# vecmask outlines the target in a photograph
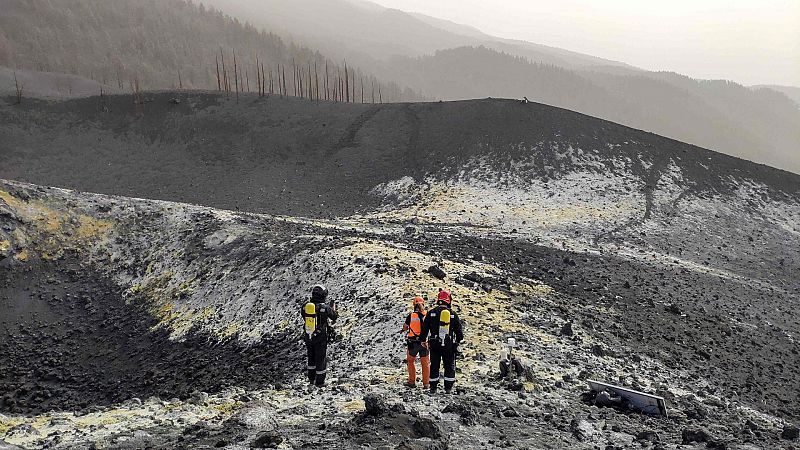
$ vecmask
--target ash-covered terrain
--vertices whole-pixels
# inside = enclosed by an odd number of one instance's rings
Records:
[[[0,442],[27,448],[245,448],[270,445],[282,448],[797,448],[800,367],[800,177],[565,110],[507,100],[414,104],[348,105],[287,99],[183,92],[146,94],[143,104],[126,95],[0,105],[0,244]],[[454,395],[430,395],[405,387],[405,348],[400,329],[414,294],[434,295],[438,287],[451,288],[467,335]],[[330,385],[320,391],[307,389],[298,305],[318,281],[326,284],[339,306],[341,340],[330,347]],[[597,406],[586,400],[587,379],[606,381],[665,397],[668,418]],[[509,337],[515,338],[528,371],[522,380],[498,381],[498,352]]]

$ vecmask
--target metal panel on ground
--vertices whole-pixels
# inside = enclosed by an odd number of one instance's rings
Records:
[[[606,391],[613,395],[621,397],[627,400],[631,406],[646,413],[651,414],[667,416],[666,402],[663,397],[652,395],[626,388],[592,380],[587,380],[589,387],[596,392]]]

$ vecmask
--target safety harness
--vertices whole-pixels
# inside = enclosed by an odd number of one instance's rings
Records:
[[[409,329],[407,335],[407,340],[418,340],[421,338],[422,328],[422,323],[424,319],[425,313],[424,311],[415,311],[410,314]]]

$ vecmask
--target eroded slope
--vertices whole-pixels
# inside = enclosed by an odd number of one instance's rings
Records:
[[[444,183],[431,178],[421,187],[403,180],[375,188],[389,203],[385,212],[326,221],[227,212],[191,205],[84,194],[6,182],[2,191],[4,290],[8,305],[58,305],[60,313],[94,307],[92,318],[118,317],[123,320],[83,321],[88,340],[77,337],[62,342],[104,348],[90,361],[102,367],[104,352],[157,368],[155,379],[134,376],[125,389],[112,389],[108,383],[79,383],[87,368],[58,352],[60,339],[52,339],[48,363],[61,368],[57,378],[49,379],[21,350],[51,335],[27,333],[6,321],[4,332],[15,364],[30,368],[24,387],[5,380],[4,396],[12,395],[17,412],[35,409],[42,394],[55,409],[89,407],[78,413],[11,414],[2,419],[3,440],[28,445],[51,443],[67,446],[90,442],[111,446],[247,444],[260,431],[273,428],[295,448],[317,442],[309,433],[325,424],[330,445],[408,445],[559,447],[590,448],[598,444],[641,448],[640,433],[654,430],[668,448],[682,442],[682,430],[707,427],[714,442],[780,445],[780,431],[796,417],[797,319],[790,313],[797,304],[797,281],[777,269],[797,267],[797,200],[766,185],[740,181],[735,195],[682,196],[692,208],[675,208],[672,193],[684,191],[674,170],[646,196],[626,172],[601,179],[579,174],[550,181],[558,190],[522,178],[503,183],[487,178],[478,165],[465,165],[457,178]],[[401,387],[403,347],[397,332],[411,294],[432,292],[442,283],[452,287],[468,331],[465,359],[459,362],[460,396],[430,398]],[[297,305],[311,283],[326,282],[340,305],[342,341],[332,346],[333,387],[323,393],[307,393],[302,382],[302,346],[296,341]],[[664,395],[669,401],[670,419],[656,419],[587,406],[580,400],[585,378],[601,378]],[[508,337],[515,337],[531,370],[527,380],[519,386],[495,381],[497,347]],[[149,326],[147,359],[114,351],[115,341],[97,344],[105,326],[130,335],[129,321]],[[371,392],[405,406],[379,417],[363,416],[362,395]],[[706,244],[759,217],[762,223],[754,237],[707,250]],[[745,272],[735,262],[718,256],[734,251],[764,268]],[[417,417],[436,418],[447,439],[435,432],[419,434]],[[423,271],[435,263],[449,275],[441,282]],[[24,326],[52,324],[43,313],[34,313]],[[726,211],[735,212],[738,222],[713,220]],[[30,291],[16,289],[19,277],[32,281]],[[149,400],[121,402],[125,396],[152,396]],[[87,404],[70,404],[70,395],[81,395]],[[565,323],[572,323],[573,336],[561,333]],[[705,225],[691,232],[685,228],[696,221]],[[157,382],[159,390],[147,390],[147,380]]]

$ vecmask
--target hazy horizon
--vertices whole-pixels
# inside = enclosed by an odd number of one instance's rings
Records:
[[[339,82],[322,83],[324,97],[371,102],[374,88],[376,103],[493,98],[522,98],[574,111],[732,155],[799,173],[800,121],[799,95],[791,89],[753,89],[722,81],[698,81],[683,75],[701,78],[726,78],[741,83],[784,83],[777,76],[748,79],[729,70],[724,74],[705,74],[670,62],[680,56],[685,65],[693,60],[688,50],[670,53],[645,39],[631,39],[622,49],[635,54],[640,47],[661,65],[655,68],[627,55],[604,53],[531,37],[529,41],[559,46],[550,48],[505,40],[441,21],[442,14],[431,11],[428,18],[398,12],[358,0],[204,0],[203,5],[223,10],[229,18],[185,0],[110,2],[106,0],[65,0],[59,3],[12,0],[0,18],[0,62],[18,68],[75,74],[100,83],[123,91],[135,80],[145,89],[221,89],[215,65],[221,47],[229,59],[235,49],[242,70],[232,87],[245,86],[247,92],[257,77],[254,64],[257,57],[275,75],[278,65],[297,69],[291,82],[278,85],[284,94],[308,98],[314,90],[300,80],[309,80],[312,67],[328,67]],[[663,22],[696,22],[706,16],[722,22],[726,14],[690,14],[688,5],[663,18]],[[745,45],[730,41],[726,57],[741,63],[766,40]],[[598,23],[593,32],[627,20],[610,8],[593,20]],[[789,74],[776,63],[750,63],[750,77],[760,73]],[[515,24],[526,23],[524,5],[509,3],[508,10],[518,12]],[[0,84],[15,92],[16,83],[11,73],[0,77]],[[647,68],[666,69],[672,73],[638,71],[610,59]],[[59,78],[49,78],[39,85],[62,91]],[[563,23],[560,28],[574,31],[591,28]],[[687,48],[681,42],[665,40],[675,48]],[[462,13],[478,11],[465,2]],[[37,84],[28,78],[27,93]],[[137,27],[130,27],[130,17],[137,17]],[[48,29],[49,33],[29,33],[33,29]],[[730,36],[722,34],[708,45]],[[559,48],[584,51],[575,54]],[[715,27],[694,25],[707,31]],[[341,86],[345,73],[350,80]],[[770,61],[769,53],[758,56]]]
[[[747,85],[770,84],[800,86],[800,2],[789,0],[707,0],[701,1],[681,0],[665,3],[640,2],[633,0],[611,0],[598,3],[587,0],[566,0],[559,2],[533,2],[525,0],[506,0],[500,8],[494,3],[478,0],[372,0],[380,5],[409,12],[416,12],[474,27],[488,34],[506,38],[525,40],[623,62],[648,70],[671,71],[702,79],[727,79]]]

